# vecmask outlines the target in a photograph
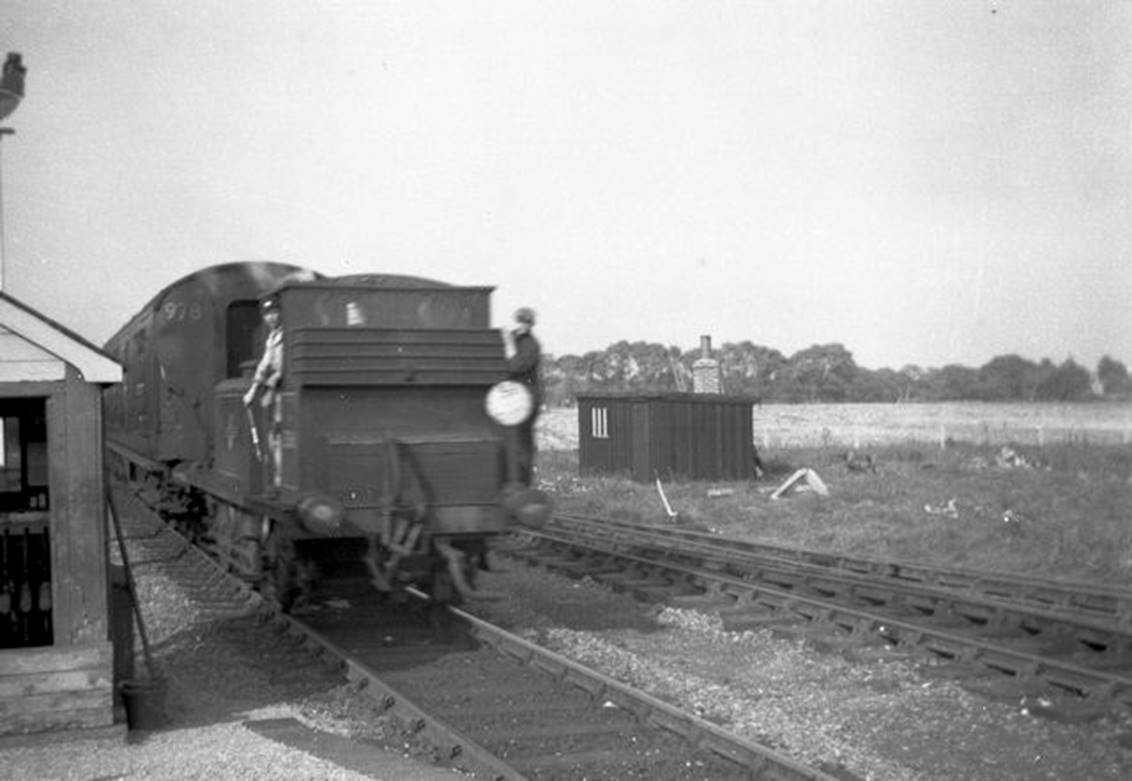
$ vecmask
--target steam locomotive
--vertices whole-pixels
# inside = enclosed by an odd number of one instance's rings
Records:
[[[502,335],[490,326],[490,287],[457,286],[412,276],[368,274],[328,278],[311,269],[273,262],[239,262],[211,266],[164,287],[104,347],[124,366],[124,381],[105,395],[106,441],[122,472],[151,503],[228,567],[289,609],[333,577],[362,577],[384,592],[412,583],[443,603],[476,597],[475,574],[486,565],[487,542],[517,521],[539,523],[551,510],[546,495],[517,483],[511,425],[527,403],[515,383],[508,383]],[[275,412],[244,401],[266,335],[258,304],[270,295],[282,318],[284,367]],[[263,447],[273,429],[274,458]]]

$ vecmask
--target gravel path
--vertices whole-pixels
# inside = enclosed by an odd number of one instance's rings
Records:
[[[203,602],[155,566],[140,565],[134,569],[147,632],[160,677],[167,681],[166,724],[152,730],[131,730],[125,738],[51,740],[46,736],[29,739],[10,739],[0,743],[0,777],[7,779],[74,779],[106,781],[110,779],[373,779],[429,781],[462,777],[427,763],[428,757],[387,720],[371,711],[369,699],[356,693],[338,670],[312,662],[310,653],[257,617],[253,609],[228,606],[217,614],[217,605]],[[136,676],[146,677],[141,647],[136,650]]]

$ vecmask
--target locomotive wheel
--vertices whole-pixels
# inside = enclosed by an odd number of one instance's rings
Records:
[[[223,531],[217,535],[218,551],[219,556],[228,569],[246,581],[254,583],[262,578],[262,563],[263,555],[261,551],[262,521],[259,516],[253,515],[231,506],[226,506],[224,514],[224,519],[221,524]]]

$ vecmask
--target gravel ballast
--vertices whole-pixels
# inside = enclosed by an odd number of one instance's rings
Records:
[[[603,672],[682,707],[739,734],[775,748],[800,761],[849,778],[905,780],[1126,779],[1132,776],[1132,720],[1126,712],[1079,723],[1062,723],[1033,715],[1031,703],[1015,698],[1004,701],[971,690],[947,667],[920,655],[866,648],[834,652],[819,650],[803,639],[780,636],[773,630],[726,632],[719,617],[708,612],[647,605],[587,579],[576,581],[500,557],[498,569],[483,580],[486,589],[523,595],[522,600],[485,603],[476,609],[485,616]],[[994,682],[980,681],[981,690],[994,692]]]
[[[577,581],[493,555],[496,566],[479,584],[486,590],[514,597],[467,607],[480,615],[740,734],[847,779],[1002,780],[1011,779],[1121,779],[1132,777],[1132,722],[1125,713],[1078,723],[1063,723],[1036,717],[1025,701],[1003,701],[972,691],[945,668],[920,657],[865,648],[838,653],[819,650],[801,639],[780,636],[770,629],[730,633],[712,612],[648,605],[589,580]],[[245,608],[243,615],[218,616],[153,565],[135,570],[155,659],[169,686],[166,725],[153,731],[131,731],[127,740],[76,740],[50,745],[0,745],[0,762],[6,779],[200,778],[425,779],[454,777],[450,771],[429,764],[430,756],[387,720],[332,667],[313,662],[308,651]],[[355,766],[338,754],[279,739],[269,726],[293,722],[313,735],[370,748],[369,765]],[[144,660],[138,648],[137,671],[144,674]]]
[[[159,677],[166,682],[165,723],[152,730],[130,730],[125,738],[82,739],[71,732],[61,741],[48,735],[4,739],[0,744],[0,777],[7,779],[293,779],[429,781],[461,776],[430,764],[427,752],[407,739],[397,726],[375,712],[370,702],[334,668],[314,660],[310,652],[266,622],[251,608],[230,608],[218,617],[215,604],[205,604],[155,566],[134,567],[137,588]],[[135,650],[137,678],[148,677],[141,645]]]

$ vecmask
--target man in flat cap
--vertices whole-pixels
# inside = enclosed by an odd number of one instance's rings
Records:
[[[536,448],[534,432],[536,421],[541,410],[543,395],[540,373],[541,347],[532,332],[535,321],[535,312],[527,307],[521,307],[514,314],[515,325],[509,333],[512,350],[508,363],[509,378],[526,386],[532,396],[532,408],[528,418],[516,426],[519,480],[528,487],[533,483]]]
[[[283,377],[283,332],[278,301],[274,296],[269,296],[260,302],[261,315],[268,330],[263,354],[254,373],[252,385],[243,397],[244,405],[250,408],[257,396],[262,392],[261,402],[268,422],[268,443],[272,458],[270,488],[277,490],[281,484],[282,448],[281,426],[282,422],[282,407],[279,386]]]

